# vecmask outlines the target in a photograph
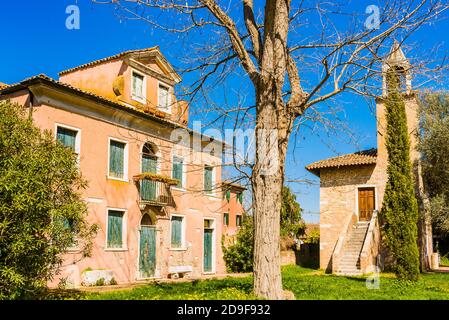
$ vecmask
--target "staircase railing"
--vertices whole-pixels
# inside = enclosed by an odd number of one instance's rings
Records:
[[[376,266],[377,258],[379,254],[380,248],[380,232],[378,215],[378,211],[374,210],[364,242],[361,253],[360,258],[360,266],[362,273],[373,272],[376,270],[368,270],[368,268],[372,266]]]
[[[357,219],[357,215],[353,214],[352,215],[348,217],[345,223],[345,225],[337,241],[334,251],[332,255],[332,272],[335,273],[337,272],[341,257],[343,248],[346,241],[346,237],[350,235],[352,226],[356,223]]]

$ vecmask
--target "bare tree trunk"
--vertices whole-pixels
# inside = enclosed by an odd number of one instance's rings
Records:
[[[261,85],[264,88],[259,88],[257,101],[258,117],[256,127],[256,164],[253,170],[252,178],[253,194],[254,220],[254,290],[256,295],[269,299],[283,299],[280,257],[280,216],[282,196],[282,188],[284,180],[284,166],[288,140],[289,130],[285,130],[285,123],[280,100],[275,98],[270,86]]]

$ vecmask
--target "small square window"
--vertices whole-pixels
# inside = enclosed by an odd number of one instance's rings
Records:
[[[209,229],[212,228],[212,220],[206,219],[204,221],[204,227],[205,229]]]

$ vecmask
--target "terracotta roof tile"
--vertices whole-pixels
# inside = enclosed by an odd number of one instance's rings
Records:
[[[326,159],[312,163],[306,167],[307,170],[319,176],[320,169],[327,168],[337,168],[345,166],[352,166],[369,165],[376,164],[377,156],[377,149],[373,148],[372,149],[361,151],[354,153]]]
[[[57,86],[63,88],[70,90],[78,94],[83,95],[89,98],[93,98],[100,102],[105,103],[116,108],[124,110],[132,113],[137,114],[151,118],[156,119],[164,123],[169,124],[175,127],[187,128],[187,127],[178,123],[160,117],[155,114],[148,113],[134,108],[129,107],[124,104],[111,100],[99,95],[78,88],[68,84],[53,79],[49,77],[44,74],[39,74],[39,75],[28,78],[18,83],[14,84],[4,87],[0,87],[0,95],[18,89],[26,88],[30,84],[34,81],[38,81],[40,80]]]
[[[126,51],[104,58],[93,61],[70,69],[64,70],[60,72],[59,73],[60,76],[85,68],[89,67],[106,62],[118,59],[129,54],[140,53],[145,53],[157,50],[160,48],[157,46],[156,46],[144,49],[130,50]]]

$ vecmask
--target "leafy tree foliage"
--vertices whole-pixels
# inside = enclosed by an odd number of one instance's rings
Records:
[[[386,107],[387,129],[386,145],[388,153],[388,165],[387,169],[388,177],[382,209],[383,238],[394,257],[396,262],[394,269],[399,279],[417,280],[419,275],[419,255],[417,241],[418,204],[415,197],[410,158],[410,143],[408,133],[405,106],[400,89],[400,72],[391,70],[387,75],[388,96],[385,102]]]
[[[228,272],[251,272],[253,269],[253,244],[254,240],[253,233],[253,218],[250,216],[246,216],[237,234],[235,243],[228,247],[223,247],[223,256],[226,263],[227,268]]]
[[[223,247],[224,258],[229,272],[251,272],[253,269],[253,249],[254,245],[253,230],[253,217],[246,215],[242,226],[237,234],[235,243],[228,247]],[[281,235],[284,237],[282,243],[294,243],[293,240],[304,234],[305,228],[305,224],[301,217],[302,210],[296,200],[296,197],[289,188],[284,186],[282,192],[281,226]]]
[[[419,146],[422,156],[423,175],[426,188],[430,198],[430,208],[434,231],[441,236],[446,238],[449,237],[449,136],[449,94],[426,94],[421,98],[420,109],[420,142]]]
[[[84,255],[88,255],[91,245],[91,237],[96,233],[96,225],[88,225],[85,219],[87,208],[79,193],[86,185],[80,174],[77,162],[77,156],[70,150],[55,141],[50,132],[42,132],[34,126],[31,118],[26,110],[21,106],[4,101],[0,103],[0,298],[24,298],[36,293],[40,289],[57,273],[62,261],[62,255],[71,246],[77,245]]]
[[[289,187],[283,185],[282,194],[281,219],[281,236],[286,236],[294,238],[298,238],[304,233],[305,229],[305,225],[302,219],[301,214],[302,210],[299,204],[296,200],[296,195],[292,193]]]

